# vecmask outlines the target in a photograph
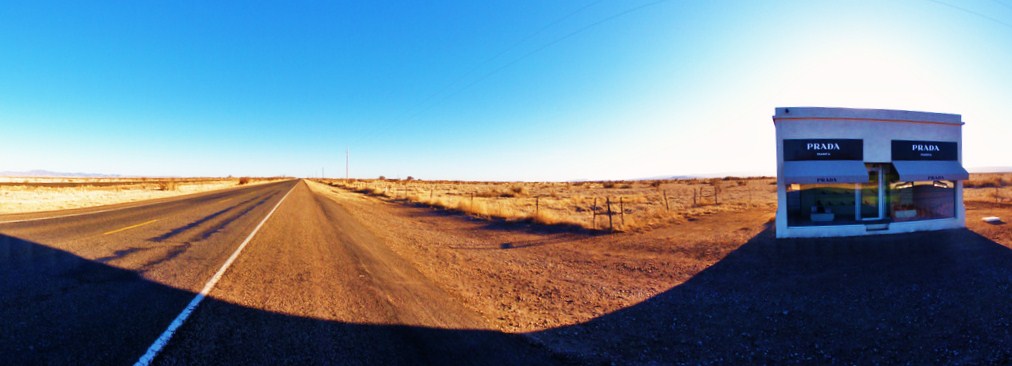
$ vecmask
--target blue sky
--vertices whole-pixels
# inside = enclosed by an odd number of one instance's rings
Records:
[[[964,166],[1012,166],[1012,155],[1004,150],[1012,131],[1012,0],[952,1],[626,1],[588,0],[584,1],[324,2],[192,2],[174,1],[66,2],[4,2],[0,7],[0,171],[46,170],[163,176],[286,175],[303,176],[344,176],[345,148],[350,148],[352,177],[415,177],[433,179],[525,180],[618,179],[693,174],[774,174],[774,129],[770,118],[776,106],[827,106],[904,109],[963,114],[964,121]]]

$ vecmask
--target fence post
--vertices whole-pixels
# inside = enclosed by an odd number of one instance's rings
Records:
[[[624,215],[624,210],[623,197],[620,196],[620,203],[619,201],[620,207],[620,215],[622,227],[624,230],[625,226]]]
[[[752,207],[753,203],[752,202],[752,192],[751,185],[748,184],[748,181],[746,181],[746,186],[748,191],[748,195],[749,207]]]
[[[592,216],[592,222],[593,222],[592,226],[594,230],[596,230],[596,226],[597,206],[597,202],[598,200],[595,196],[593,205],[591,206]]]
[[[666,195],[666,190],[664,191],[662,191],[666,211],[670,211],[670,209],[667,196]]]
[[[714,185],[714,203],[715,205],[719,205],[718,198],[718,193],[719,187],[716,185]]]
[[[612,210],[611,209],[610,197],[606,197],[607,213],[609,221],[609,231],[614,231],[613,228]]]
[[[540,197],[537,197],[536,195],[536,206],[535,217],[538,217],[539,215],[539,203]]]
[[[472,192],[470,196],[470,204],[473,211],[474,208],[474,193]]]
[[[693,207],[696,207],[697,205],[697,193],[695,188],[692,189],[693,195]]]

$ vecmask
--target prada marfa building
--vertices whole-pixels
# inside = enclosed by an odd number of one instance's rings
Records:
[[[833,108],[789,107],[776,109],[773,119],[776,128],[778,201],[776,237],[810,237],[847,236],[960,228],[965,226],[965,213],[962,196],[962,181],[970,176],[961,163],[961,131],[963,123],[960,115],[906,111]]]

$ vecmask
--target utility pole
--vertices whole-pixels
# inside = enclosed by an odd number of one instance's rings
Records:
[[[349,171],[350,153],[350,149],[348,148],[346,148],[346,180],[350,178],[349,175]]]

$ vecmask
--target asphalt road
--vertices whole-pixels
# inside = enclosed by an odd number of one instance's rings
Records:
[[[340,204],[313,192],[304,182],[294,180],[147,202],[42,214],[0,216],[0,354],[8,364],[134,364],[262,221],[263,225],[210,292],[154,360],[154,364],[538,364],[559,362],[520,336],[490,331],[480,316],[462,307],[452,296],[420,274],[355,221]]]

